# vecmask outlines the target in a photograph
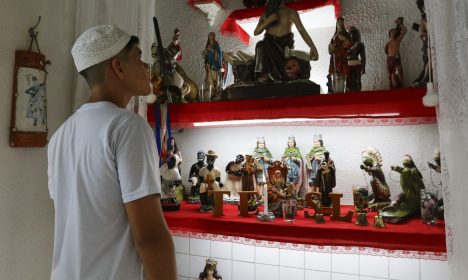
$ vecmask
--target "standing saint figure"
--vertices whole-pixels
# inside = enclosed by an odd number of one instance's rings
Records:
[[[211,98],[215,97],[216,99],[220,93],[221,82],[222,62],[223,56],[221,48],[219,44],[216,40],[216,36],[214,32],[209,32],[208,39],[203,53],[205,69],[206,74],[205,79],[205,85],[207,89],[211,89]]]
[[[288,136],[288,145],[283,154],[282,158],[282,162],[287,166],[288,170],[287,179],[287,183],[293,183],[295,187],[295,195],[298,195],[303,182],[302,178],[302,174],[303,166],[302,156],[299,149],[296,145],[295,136]]]
[[[259,167],[261,170],[260,171],[256,173],[256,177],[258,186],[263,186],[264,183],[267,183],[265,179],[268,174],[268,168],[269,166],[272,162],[272,155],[268,148],[266,146],[265,140],[263,136],[258,136],[257,139],[257,144],[253,152],[252,156],[258,163]]]
[[[239,153],[236,157],[235,161],[230,161],[227,165],[225,170],[226,172],[225,189],[231,192],[229,196],[225,194],[225,200],[232,201],[239,201],[239,196],[238,191],[242,191],[242,174],[241,170],[242,168],[242,164],[244,161],[244,156]]]
[[[395,21],[397,27],[389,30],[389,40],[385,46],[385,52],[387,56],[387,65],[389,84],[391,89],[403,87],[404,79],[400,51],[400,45],[403,39],[407,32],[407,28],[403,23],[403,17],[398,17]]]
[[[325,156],[324,155],[326,149],[323,143],[322,135],[318,134],[319,135],[314,135],[313,146],[311,150],[307,155],[306,166],[307,166],[308,174],[309,191],[318,191],[317,173],[319,169],[321,163]]]
[[[338,17],[336,23],[336,29],[334,34],[328,46],[328,51],[330,55],[329,73],[327,77],[328,79],[328,92],[344,92],[344,86],[340,89],[333,87],[333,79],[340,79],[344,82],[348,74],[348,62],[347,60],[348,52],[352,45],[351,42],[350,37],[346,30],[344,23],[344,18]]]
[[[365,47],[361,40],[361,36],[359,31],[355,26],[350,26],[347,31],[350,38],[351,46],[347,53],[348,75],[346,81],[346,86],[349,91],[361,91],[362,87],[361,76],[365,74],[366,58],[365,51]]]
[[[312,40],[304,27],[296,10],[284,6],[284,0],[269,0],[266,7],[265,14],[260,18],[259,22],[254,31],[254,35],[258,35],[265,31],[264,39],[257,43],[255,50],[255,73],[256,79],[260,81],[273,80],[283,80],[288,79],[285,70],[286,57],[285,54],[285,49],[294,49],[294,36],[292,32],[292,25],[294,24],[305,42],[310,48],[309,58],[314,61],[318,60],[318,52]]]
[[[179,63],[182,59],[182,49],[180,43],[180,39],[181,33],[179,29],[177,28],[175,28],[173,32],[173,37],[171,43],[168,45],[167,50],[172,57]]]
[[[189,200],[189,202],[194,203],[198,203],[200,199],[199,195],[200,186],[199,173],[202,168],[206,166],[205,161],[205,153],[201,150],[197,152],[197,162],[192,165],[189,173],[188,180],[191,184],[191,190]]]

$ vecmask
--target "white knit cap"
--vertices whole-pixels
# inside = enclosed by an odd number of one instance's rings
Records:
[[[115,25],[101,25],[90,28],[82,33],[77,39],[71,51],[77,70],[80,72],[92,66],[111,58],[124,49],[124,48],[130,40],[131,36]]]

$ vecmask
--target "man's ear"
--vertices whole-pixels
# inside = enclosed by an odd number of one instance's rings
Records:
[[[114,57],[111,61],[111,67],[113,71],[119,79],[123,79],[124,75],[124,72],[122,67],[122,63],[119,59],[115,58]]]

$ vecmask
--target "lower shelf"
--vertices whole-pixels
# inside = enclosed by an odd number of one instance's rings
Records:
[[[420,251],[446,253],[445,226],[443,221],[435,225],[422,224],[420,218],[415,217],[404,224],[393,225],[388,223],[385,228],[375,228],[371,226],[358,226],[353,223],[331,221],[325,216],[326,224],[316,224],[313,219],[304,218],[304,210],[299,210],[295,223],[285,223],[281,217],[272,222],[257,222],[255,216],[249,217],[238,217],[236,205],[224,205],[225,216],[216,218],[209,213],[200,213],[198,204],[190,204],[183,202],[180,211],[164,213],[169,228],[173,231],[182,231],[203,234],[210,234],[240,237],[252,239],[276,242],[325,246],[340,246],[367,247],[394,250]],[[351,206],[342,206],[342,214],[353,208]],[[368,220],[372,222],[376,213],[369,213]]]

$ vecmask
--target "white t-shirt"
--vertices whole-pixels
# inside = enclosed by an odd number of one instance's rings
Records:
[[[109,102],[86,103],[60,127],[50,140],[48,151],[48,160],[49,192],[55,207],[55,236],[51,279],[57,280],[112,279],[120,279],[124,280],[143,279],[142,266],[132,238],[124,204],[151,194],[160,193],[160,178],[158,165],[159,161],[151,128],[140,116]]]

